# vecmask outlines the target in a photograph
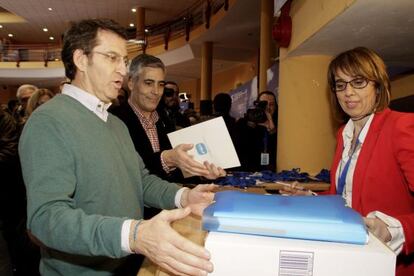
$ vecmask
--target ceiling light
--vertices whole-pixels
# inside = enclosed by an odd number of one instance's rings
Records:
[[[150,30],[146,28],[144,29],[145,33],[148,33],[149,31]]]
[[[8,35],[9,37],[13,37],[14,35],[10,33]]]
[[[49,12],[50,11],[54,10],[52,8],[48,8]]]
[[[45,32],[48,32],[48,29],[47,28],[43,28],[44,33]]]
[[[3,25],[0,25],[0,29],[3,28]]]
[[[137,9],[136,8],[132,8],[131,10],[133,13],[137,12]]]
[[[130,23],[129,25],[130,27],[134,27],[134,23]]]
[[[49,37],[50,40],[54,40],[54,37],[52,36]]]

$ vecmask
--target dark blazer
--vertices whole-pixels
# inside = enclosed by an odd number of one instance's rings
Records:
[[[149,139],[142,125],[134,111],[127,102],[111,110],[111,112],[125,123],[128,129],[136,150],[144,161],[145,165],[150,172],[160,177],[161,178],[171,182],[182,182],[183,178],[181,171],[177,169],[167,174],[162,167],[161,160],[161,152],[172,148],[167,136],[167,132],[166,125],[161,117],[156,124],[157,131],[160,147],[160,152],[154,153]]]
[[[244,118],[240,118],[236,124],[236,137],[235,142],[236,148],[241,164],[240,169],[244,171],[256,172],[266,170],[276,171],[276,162],[277,140],[277,132],[269,133],[265,127],[260,125],[252,125]],[[264,152],[269,153],[269,165],[261,165],[261,154]]]
[[[398,256],[396,276],[414,275],[414,113],[400,113],[388,109],[375,114],[357,161],[353,178],[352,197],[352,208],[364,216],[373,211],[380,211],[399,220],[402,225],[405,237],[405,241],[402,253]],[[331,186],[330,193],[336,193],[337,180],[335,176],[341,157],[343,149],[342,127],[339,131],[337,137],[337,146],[331,171]]]

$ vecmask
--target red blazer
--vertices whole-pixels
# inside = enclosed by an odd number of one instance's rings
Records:
[[[352,208],[365,217],[369,212],[378,210],[401,221],[405,237],[405,243],[397,261],[397,276],[414,275],[414,114],[397,112],[387,109],[375,114],[360,152],[356,165],[353,178],[352,197]],[[344,147],[342,134],[344,126],[338,131],[336,151],[331,169],[331,182],[330,193],[336,193],[337,180],[335,177]]]

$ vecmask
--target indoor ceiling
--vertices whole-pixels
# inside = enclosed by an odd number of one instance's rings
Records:
[[[414,70],[414,0],[356,0],[348,9],[321,28],[320,30],[291,52],[290,55],[306,55],[310,54],[335,55],[344,50],[359,46],[366,46],[378,51],[390,67],[392,75]],[[16,16],[3,17],[0,13],[0,24],[4,25],[0,32],[0,37],[5,37],[9,31],[16,32],[15,39],[19,41],[38,43],[46,41],[50,35],[59,37],[67,27],[69,22],[85,18],[110,17],[127,27],[130,23],[135,21],[135,14],[131,12],[131,8],[139,6],[146,8],[146,25],[157,24],[170,20],[182,14],[191,6],[200,1],[180,0],[169,1],[163,0],[74,0],[70,1],[56,0],[0,0],[0,6]],[[167,62],[168,78],[177,81],[199,78],[201,64],[200,57],[202,41],[213,41],[214,45],[213,56],[213,74],[240,64],[253,62],[259,48],[260,26],[260,0],[237,0],[233,6],[228,10],[226,15],[215,27],[208,30],[198,38],[192,39],[188,46],[186,57],[178,62]],[[16,81],[9,77],[0,79],[0,83]],[[47,36],[42,30],[45,26],[49,29]],[[4,23],[4,18],[8,19],[11,23]],[[50,6],[54,11],[49,11]]]
[[[0,0],[0,7],[6,12],[12,13],[7,17],[9,22],[0,21],[3,27],[0,31],[0,37],[6,37],[10,33],[14,34],[13,43],[50,43],[49,37],[52,36],[59,39],[71,22],[89,18],[110,18],[127,28],[129,24],[137,22],[137,13],[132,12],[131,8],[144,7],[146,11],[145,24],[150,25],[159,24],[176,18],[184,13],[195,4],[199,3],[201,0],[177,0],[171,1],[157,0],[71,0]],[[47,34],[42,29],[46,27],[48,30]],[[172,3],[167,6],[166,3]]]
[[[391,76],[414,71],[414,0],[357,0],[355,3],[338,16],[300,46],[290,53],[292,55],[311,55],[315,54],[328,55],[334,55],[345,50],[359,46],[363,46],[374,49],[380,54],[387,64]]]
[[[147,26],[161,23],[172,20],[186,13],[189,8],[202,4],[204,0],[176,0],[172,1],[158,0],[74,0],[70,1],[56,0],[0,0],[0,7],[4,9],[2,13],[0,9],[0,24],[4,25],[0,30],[0,38],[7,37],[8,33],[14,33],[13,43],[50,43],[49,36],[60,38],[71,22],[87,18],[111,18],[118,22],[125,27],[137,21],[135,13],[131,12],[131,8],[144,7],[146,11],[145,22]],[[206,32],[200,37],[191,41],[191,58],[183,62],[167,65],[168,78],[177,81],[200,78],[201,58],[201,46],[203,41],[212,41],[214,45],[213,73],[228,69],[242,63],[253,62],[259,48],[260,26],[260,1],[242,0],[237,0],[235,4],[228,10],[226,15],[217,25]],[[55,81],[36,78],[26,78],[25,81],[35,83],[40,86],[44,86],[60,82],[61,78],[55,78]],[[17,85],[22,82],[20,77],[8,78],[0,78],[1,84]],[[48,33],[43,32],[43,28],[48,28]]]

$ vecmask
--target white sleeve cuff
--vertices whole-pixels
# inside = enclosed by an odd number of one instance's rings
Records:
[[[129,243],[130,229],[131,224],[133,220],[132,219],[128,219],[127,221],[126,219],[122,225],[121,234],[121,247],[122,251],[130,254],[135,253],[131,251]]]
[[[182,187],[184,188],[179,189],[176,194],[175,197],[175,206],[178,208],[183,208],[183,206],[181,206],[181,198],[183,193],[186,189],[190,189],[186,187]]]
[[[397,255],[402,251],[403,245],[405,241],[405,238],[402,226],[400,221],[379,211],[373,211],[366,216],[369,218],[375,218],[375,217],[383,221],[388,227],[388,229],[391,235],[391,239],[387,244]]]

